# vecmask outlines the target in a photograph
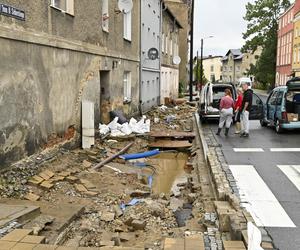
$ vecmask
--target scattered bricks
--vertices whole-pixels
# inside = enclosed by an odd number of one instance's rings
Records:
[[[1,239],[0,240],[0,250],[6,250],[10,249],[16,245],[17,243],[18,242],[5,241]]]
[[[79,192],[83,193],[88,191],[85,186],[84,186],[81,184],[76,184],[74,185],[76,190]]]
[[[85,194],[85,195],[89,197],[95,197],[99,194],[97,192],[89,191],[83,193]]]
[[[45,180],[49,180],[51,177],[44,171],[40,173],[39,172],[39,176]]]
[[[16,229],[14,230],[8,234],[1,238],[1,240],[6,241],[18,242],[20,241],[26,236],[32,233],[32,230],[26,229]]]
[[[134,220],[131,222],[131,226],[132,226],[134,230],[144,230],[146,226],[146,222],[142,220]]]
[[[36,236],[32,235],[28,235],[24,237],[21,241],[21,242],[25,243],[40,244],[44,243],[45,241],[45,237],[43,236]]]
[[[92,165],[92,163],[86,160],[85,159],[82,163],[84,168],[90,168]]]
[[[41,183],[40,186],[42,188],[45,190],[49,190],[55,185],[53,184],[49,181],[45,181]]]
[[[67,176],[66,179],[68,182],[72,184],[77,182],[78,180],[78,178],[74,176]]]
[[[40,198],[41,197],[37,195],[32,193],[29,193],[24,196],[24,197],[26,200],[35,201],[39,200]]]
[[[114,220],[115,216],[115,214],[113,213],[107,212],[103,212],[101,216],[101,220],[106,222],[110,222]]]
[[[244,243],[241,241],[223,241],[224,249],[225,250],[241,250],[245,249],[246,250]]]
[[[56,176],[52,177],[49,181],[54,182],[59,182],[64,180],[66,178],[63,176]]]
[[[44,173],[46,174],[51,178],[55,175],[52,171],[48,170],[45,170]]]
[[[58,175],[63,177],[67,177],[71,175],[71,172],[67,171],[63,171],[59,173],[58,174]]]
[[[114,245],[115,247],[115,242],[113,241],[100,241],[99,244],[100,247],[109,246],[113,247]]]
[[[25,243],[18,243],[11,249],[14,250],[33,250],[34,248],[37,244]]]
[[[274,248],[272,243],[268,242],[262,242],[262,244],[261,245],[264,250],[273,250]]]

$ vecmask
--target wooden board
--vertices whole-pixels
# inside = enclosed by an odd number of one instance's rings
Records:
[[[179,148],[188,148],[192,146],[192,145],[189,141],[167,140],[160,140],[150,143],[149,147],[152,148],[170,148],[174,149]]]
[[[150,137],[159,138],[192,138],[192,139],[196,137],[195,133],[191,132],[184,132],[170,131],[166,132],[162,131],[155,131],[150,133]]]

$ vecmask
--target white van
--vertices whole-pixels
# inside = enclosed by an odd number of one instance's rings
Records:
[[[239,82],[238,87],[242,87],[240,86],[244,83],[247,83],[250,89],[251,89],[253,84],[251,78],[245,77],[241,78],[240,78]]]

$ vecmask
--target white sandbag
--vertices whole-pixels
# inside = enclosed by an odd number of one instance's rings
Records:
[[[128,135],[132,134],[132,130],[128,123],[126,122],[127,123],[123,123],[120,129],[120,131],[126,135]]]
[[[99,131],[101,135],[105,135],[110,132],[110,128],[106,125],[104,124],[99,124]]]
[[[116,117],[115,117],[113,121],[108,124],[108,126],[110,129],[111,130],[117,130],[118,126],[118,119],[120,118]]]

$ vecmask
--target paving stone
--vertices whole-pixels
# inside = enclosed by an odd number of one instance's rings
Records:
[[[74,176],[67,176],[66,179],[68,182],[73,183],[77,182],[78,180],[78,178]]]
[[[44,243],[45,239],[45,237],[43,236],[36,236],[32,235],[28,235],[24,237],[21,241],[21,242],[26,243],[30,243],[39,244]]]
[[[85,159],[82,163],[84,168],[90,168],[92,165],[92,163],[86,160]]]
[[[55,175],[52,171],[48,170],[45,170],[44,173],[46,174],[51,178]]]
[[[75,184],[74,186],[77,191],[83,193],[88,191],[84,185],[80,184]]]
[[[241,250],[244,249],[246,250],[244,243],[241,241],[223,241],[224,248],[225,250],[230,249],[237,249]]]
[[[45,190],[49,190],[55,185],[49,181],[45,181],[41,183],[40,186],[40,187]]]
[[[32,230],[28,229],[16,229],[14,230],[8,234],[1,238],[1,240],[6,241],[19,242],[26,236],[31,234],[32,232]]]
[[[63,171],[57,174],[60,176],[66,177],[71,175],[71,172],[67,171]]]
[[[24,196],[24,197],[26,200],[35,201],[39,200],[40,198],[41,197],[33,193],[29,193]]]
[[[6,250],[10,249],[17,244],[17,242],[7,241],[3,241],[5,240],[0,239],[0,250]]]
[[[64,180],[66,178],[63,176],[57,175],[59,176],[55,176],[53,177],[48,181],[55,182],[59,182]]]
[[[49,180],[51,178],[47,173],[43,171],[44,172],[39,173],[39,176],[45,180]]]
[[[29,180],[28,183],[35,185],[38,185],[44,181],[44,179],[37,175],[34,175],[36,176],[32,176]]]
[[[34,249],[34,247],[38,244],[24,243],[18,243],[10,250],[30,250]]]

